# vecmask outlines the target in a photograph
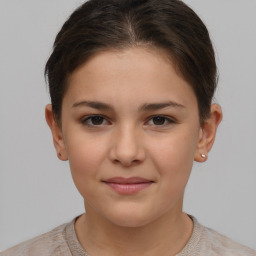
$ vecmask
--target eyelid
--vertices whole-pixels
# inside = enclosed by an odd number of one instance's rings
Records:
[[[89,124],[85,123],[92,118],[95,117],[101,117],[105,120],[103,121],[107,121],[109,124],[110,122],[104,115],[98,114],[90,114],[92,115],[88,115],[81,118],[80,121],[83,124],[81,125],[85,125],[91,127],[100,127],[105,125],[106,124],[97,125]]]
[[[81,125],[87,126],[92,128],[101,127],[106,125],[110,125],[111,123],[107,117],[101,114],[90,114],[92,115],[88,115],[81,118],[80,121],[83,124]],[[167,120],[167,124],[162,124],[158,125],[154,124],[149,124],[149,125],[161,128],[161,127],[165,127],[169,125],[171,125],[177,123],[177,121],[175,118],[168,116],[159,114],[157,115],[153,115],[148,118],[147,117],[146,126],[153,118],[158,117],[160,117],[165,119],[165,123]],[[86,122],[94,117],[99,117],[103,118],[103,124],[96,125],[92,124],[89,124]],[[107,123],[107,124],[105,123],[106,121]]]
[[[177,121],[175,120],[176,119],[169,116],[162,115],[158,114],[160,115],[154,115],[148,118],[147,122],[145,123],[147,123],[155,117],[161,117],[165,119],[166,122],[167,120],[168,124],[158,125],[156,125],[152,124],[152,125],[157,127],[166,126],[168,125],[177,123]]]

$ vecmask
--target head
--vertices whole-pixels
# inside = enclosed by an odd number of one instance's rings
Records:
[[[200,120],[201,123],[209,117],[211,104],[217,81],[216,66],[214,52],[208,32],[205,26],[198,16],[187,6],[181,0],[121,0],[92,0],[85,3],[75,11],[65,23],[56,38],[53,52],[46,65],[45,71],[48,81],[52,103],[52,108],[56,119],[61,125],[61,113],[62,101],[69,85],[68,80],[70,75],[80,66],[97,53],[108,50],[120,50],[133,47],[142,47],[150,49],[159,49],[163,50],[173,63],[178,74],[186,80],[192,88],[197,98]]]
[[[216,84],[216,67],[214,53],[207,29],[197,15],[180,0],[92,0],[85,3],[73,13],[63,26],[56,38],[53,52],[46,65],[46,73],[48,78],[52,103],[46,107],[46,119],[52,131],[55,147],[61,160],[69,160],[74,182],[85,200],[87,215],[102,216],[118,225],[129,226],[142,226],[167,214],[178,214],[181,210],[184,191],[194,160],[203,162],[214,141],[216,130],[221,118],[220,107],[211,104]],[[135,184],[127,186],[121,183],[125,180]]]

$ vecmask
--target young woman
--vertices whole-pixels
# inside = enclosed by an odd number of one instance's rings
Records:
[[[88,255],[92,256],[139,255],[256,255],[255,251],[243,246],[216,232],[199,224],[195,217],[188,215],[182,211],[184,192],[194,161],[204,162],[213,144],[217,128],[222,118],[222,112],[219,105],[211,103],[216,86],[216,66],[213,48],[206,28],[198,16],[180,0],[90,0],[77,9],[65,23],[56,38],[53,52],[46,65],[46,74],[48,79],[52,104],[46,106],[45,114],[47,122],[52,132],[54,145],[59,159],[64,161],[68,160],[75,185],[83,197],[86,212],[72,221],[49,232],[5,251],[0,255],[45,255]]]

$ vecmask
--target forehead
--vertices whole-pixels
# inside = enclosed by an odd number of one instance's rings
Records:
[[[192,88],[176,71],[174,63],[167,57],[163,51],[154,49],[148,49],[135,47],[120,51],[114,50],[101,52],[92,57],[76,70],[72,74],[69,78],[69,84],[67,92],[64,98],[68,99],[71,102],[85,97],[89,100],[101,99],[102,98],[110,102],[126,102],[128,98],[133,99],[133,104],[137,101],[150,101],[154,100],[158,101],[171,99],[185,104],[189,101],[196,99]]]

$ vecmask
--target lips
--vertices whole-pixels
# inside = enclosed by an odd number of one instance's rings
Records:
[[[103,181],[105,184],[115,191],[120,194],[134,194],[139,192],[147,188],[153,184],[153,181],[139,177],[124,178],[122,177],[114,177]]]

